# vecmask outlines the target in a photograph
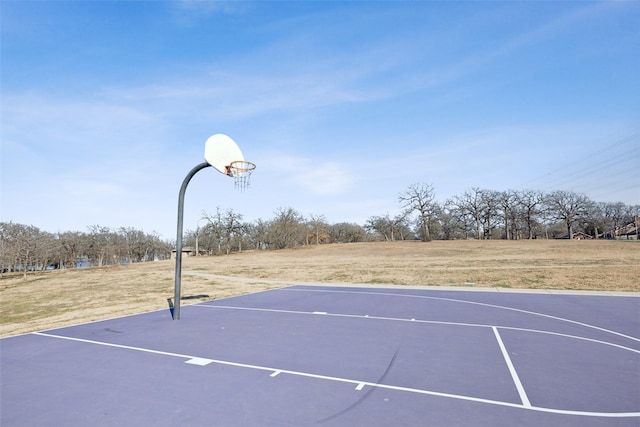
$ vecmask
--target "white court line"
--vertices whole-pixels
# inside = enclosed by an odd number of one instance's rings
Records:
[[[39,332],[35,332],[30,334],[41,336],[78,342],[116,348],[143,352],[165,356],[187,359],[186,363],[205,366],[197,361],[207,361],[207,364],[213,363],[231,366],[247,368],[268,371],[272,372],[272,376],[288,371],[267,367],[233,362],[206,358],[183,354],[155,350],[139,347],[124,345],[92,340],[70,337]]]
[[[517,373],[504,344],[498,331],[497,327],[492,327],[494,333],[501,351],[509,370],[517,390],[522,402],[523,406],[528,408],[531,407],[531,404],[526,393]]]
[[[427,320],[399,318],[379,316],[361,315],[333,313],[325,313],[324,315],[328,317],[337,317],[402,322],[410,322],[439,325],[468,327],[485,328],[492,328],[496,326],[501,329],[508,330],[558,336],[600,344],[640,354],[640,350],[628,347],[618,344],[590,338],[566,334],[557,332],[523,328],[498,325],[478,324],[458,322],[439,321]],[[315,312],[260,308],[255,307],[202,304],[197,304],[189,307],[199,308],[240,310],[251,311],[281,313],[307,315],[315,315]]]
[[[402,294],[381,292],[352,290],[346,291],[339,290],[282,288],[275,291],[298,292],[316,292],[339,293],[361,294],[383,296],[394,296],[410,298],[430,299],[476,305],[507,310],[538,316],[560,321],[578,325],[608,333],[639,342],[640,338],[635,337],[611,330],[593,325],[561,317],[510,307],[472,301],[448,298],[418,295]]]
[[[565,410],[532,406],[527,407],[521,404],[493,400],[413,388],[376,383],[345,378],[322,375],[305,372],[281,369],[270,367],[203,358],[189,355],[154,350],[136,347],[63,336],[45,333],[37,332],[31,335],[35,335],[84,343],[104,346],[174,357],[185,358],[189,360],[208,360],[212,363],[271,372],[271,376],[285,374],[323,380],[354,384],[357,388],[367,386],[397,391],[413,393],[493,405],[498,406],[529,410],[539,412],[568,415],[613,418],[621,418],[640,417],[640,412],[625,412],[611,413]]]
[[[201,358],[198,357],[187,360],[185,363],[190,364],[201,366],[205,366],[213,362],[211,359]]]
[[[188,359],[186,363],[202,365],[206,361],[210,363],[214,362],[214,360],[182,354],[155,350],[138,347],[110,343],[98,341],[79,338],[64,336],[41,332],[33,332],[32,335],[35,335],[84,343],[95,344],[104,346],[138,351],[161,355]]]

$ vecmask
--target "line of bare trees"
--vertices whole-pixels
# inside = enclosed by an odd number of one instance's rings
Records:
[[[243,216],[232,209],[217,208],[215,213],[203,212],[201,220],[206,223],[185,234],[185,245],[194,247],[196,254],[215,255],[241,251],[245,249],[282,249],[314,244],[404,240],[507,239],[568,238],[577,232],[596,238],[638,238],[638,219],[640,207],[617,203],[597,203],[582,194],[568,191],[555,191],[548,193],[531,190],[514,190],[500,191],[472,188],[441,203],[436,201],[434,188],[431,184],[419,183],[410,186],[397,197],[401,213],[394,216],[388,214],[369,217],[364,225],[345,222],[331,224],[321,215],[305,216],[291,207],[277,209],[272,220],[243,221]],[[95,266],[171,258],[173,243],[162,240],[157,234],[149,234],[130,228],[112,229],[93,225],[88,232],[47,233],[34,226],[10,223],[0,223],[0,271],[29,271],[50,268],[70,268],[87,265]]]
[[[95,226],[89,227],[89,232],[75,232],[53,233],[45,232],[34,226],[0,221],[0,272],[22,271],[25,278],[28,271],[63,268],[74,268],[80,266],[99,266],[135,262],[140,262],[170,258],[172,245],[163,241],[158,234],[148,234],[132,228],[111,229],[107,227]]]
[[[185,245],[192,247],[197,254],[203,254],[214,255],[240,251],[244,249],[284,249],[313,244],[358,242],[374,239],[362,226],[351,223],[328,224],[324,216],[317,216],[311,215],[308,220],[299,212],[292,208],[280,208],[275,211],[273,219],[267,221],[260,219],[252,223],[243,221],[243,216],[232,209],[222,209],[218,207],[215,213],[203,212],[202,219],[207,222],[202,226],[186,232]]]
[[[634,235],[624,235],[625,226],[636,221],[640,207],[616,203],[597,203],[582,194],[568,191],[556,191],[549,193],[531,190],[496,191],[473,188],[442,203],[436,201],[433,185],[418,183],[410,186],[397,197],[402,212],[394,216],[388,214],[370,217],[363,226],[351,223],[329,224],[323,215],[312,215],[308,218],[292,208],[279,208],[271,221],[259,220],[253,223],[243,222],[243,217],[231,209],[225,210],[218,208],[215,214],[203,213],[204,226],[187,232],[185,243],[196,248],[196,253],[213,255],[240,251],[244,248],[261,249],[283,249],[313,244],[403,240],[508,239],[567,238],[577,232],[596,238],[637,238],[637,226]]]
[[[579,232],[594,238],[637,238],[638,228],[636,223],[640,210],[640,206],[630,206],[620,202],[614,203],[594,202],[584,194],[568,191],[555,191],[548,193],[532,190],[517,190],[498,191],[474,188],[440,203],[435,200],[435,192],[432,185],[421,183],[409,186],[398,198],[402,209],[400,214],[392,218],[387,215],[368,218],[366,228],[379,234],[386,240],[417,238],[424,241],[434,239],[503,239],[568,238]],[[624,232],[628,224],[633,224],[634,236]]]

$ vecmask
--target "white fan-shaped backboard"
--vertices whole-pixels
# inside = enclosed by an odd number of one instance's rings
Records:
[[[207,139],[205,146],[205,160],[218,171],[224,174],[229,172],[225,169],[231,162],[245,160],[239,147],[229,136],[222,134],[215,134]]]

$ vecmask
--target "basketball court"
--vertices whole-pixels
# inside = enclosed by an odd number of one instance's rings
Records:
[[[433,289],[299,285],[183,307],[181,321],[173,320],[170,309],[1,339],[2,403],[0,421],[1,426],[108,426],[112,425],[259,426],[528,426],[551,425],[574,426],[637,426],[640,422],[640,300],[637,295],[618,296]]]
[[[209,166],[230,177],[241,190],[246,188],[256,164],[246,161],[236,143],[221,133],[206,140],[205,160],[186,175],[179,193],[174,297],[170,309],[0,339],[0,426],[13,426],[349,426],[636,426],[640,425],[640,298],[636,295],[619,296],[483,291],[438,288],[333,286],[300,284],[263,292],[191,305],[181,308],[181,271],[184,197],[188,183],[197,172]]]

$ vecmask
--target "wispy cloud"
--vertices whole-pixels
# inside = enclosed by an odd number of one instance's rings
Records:
[[[374,91],[370,93],[356,88],[358,76],[340,77],[340,70],[318,70],[301,74],[295,71],[283,74],[247,73],[231,70],[224,72],[215,71],[210,73],[194,72],[177,79],[160,79],[149,85],[134,87],[114,87],[105,89],[102,95],[110,101],[155,114],[176,114],[187,115],[196,113],[200,117],[206,116],[221,119],[239,120],[279,112],[299,113],[329,106],[370,101],[381,95]]]
[[[281,112],[299,114],[323,107],[379,101],[418,91],[444,88],[435,95],[436,100],[458,100],[475,95],[478,90],[473,84],[462,91],[459,84],[452,84],[477,73],[486,66],[544,41],[548,41],[577,23],[609,7],[598,3],[574,10],[515,34],[509,38],[483,48],[463,50],[443,61],[442,47],[435,43],[402,43],[391,35],[371,43],[363,42],[358,50],[330,49],[307,35],[308,28],[296,28],[297,36],[269,43],[257,50],[226,58],[224,62],[197,63],[183,71],[179,78],[157,74],[150,84],[136,87],[127,86],[106,88],[104,95],[126,105],[153,109],[156,114],[181,113],[185,116],[197,114],[218,119],[239,120]],[[209,14],[225,8],[226,2],[182,2],[180,7],[190,10],[204,9]],[[423,40],[440,39],[439,34],[427,33],[415,37]],[[315,55],[305,56],[308,51],[317,51]],[[470,30],[462,27],[457,32]],[[231,8],[238,7],[232,1]],[[441,32],[453,32],[448,28]]]
[[[47,94],[28,93],[24,94],[9,94],[3,94],[2,110],[3,120],[3,139],[12,141],[16,144],[27,144],[31,147],[38,147],[46,152],[68,155],[73,154],[80,156],[84,153],[94,153],[125,146],[131,147],[133,136],[140,137],[159,125],[157,118],[148,112],[122,103],[107,102],[99,99],[54,97]]]
[[[326,195],[338,194],[346,192],[353,188],[354,182],[354,178],[347,166],[332,162],[324,162],[324,163],[310,165],[313,166],[305,171],[300,171],[299,180],[300,184],[311,191],[312,193]]]
[[[247,2],[239,1],[196,0],[178,0],[167,3],[173,7],[174,20],[181,25],[188,26],[205,19],[215,14],[219,14],[228,15],[244,13],[250,7]]]
[[[334,161],[327,161],[304,157],[298,157],[286,154],[282,154],[277,156],[263,159],[266,168],[279,176],[288,183],[289,186],[299,188],[306,193],[325,196],[342,194],[350,191],[358,179],[358,177],[351,169],[347,163],[342,163]]]

